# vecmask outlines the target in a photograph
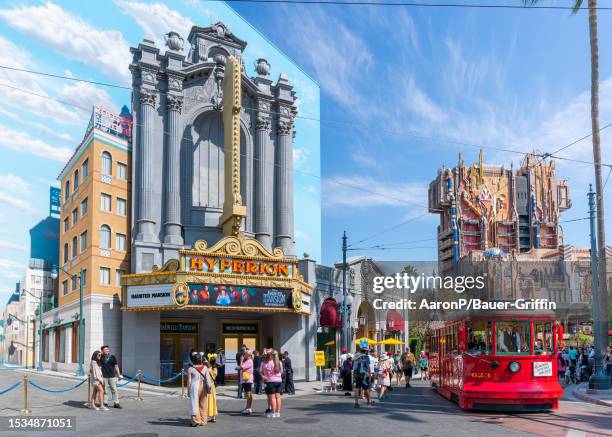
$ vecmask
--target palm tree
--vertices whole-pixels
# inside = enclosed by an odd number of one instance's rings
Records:
[[[409,276],[417,276],[418,274],[417,270],[413,265],[409,264],[404,267],[403,272],[407,274]]]
[[[593,302],[597,311],[594,316],[596,342],[595,373],[603,375],[603,364],[602,357],[605,353],[605,348],[607,344],[608,316],[608,300],[605,243],[605,229],[603,191],[600,143],[599,102],[599,64],[597,18],[597,0],[588,0],[589,30],[591,57],[591,104],[592,138],[596,193],[598,253],[598,267],[599,285],[598,290],[593,290]],[[583,0],[573,0],[573,14],[577,13],[583,5]],[[523,0],[523,4],[527,6],[538,3],[542,0]],[[602,377],[602,381],[593,384],[605,383],[606,387],[602,386],[590,388],[609,388],[608,380]]]

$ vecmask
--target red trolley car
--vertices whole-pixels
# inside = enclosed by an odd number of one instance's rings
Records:
[[[430,338],[430,376],[432,386],[445,397],[456,402],[461,408],[512,411],[545,410],[556,409],[563,392],[558,380],[557,369],[557,332],[562,328],[555,323],[553,311],[535,311],[525,312],[493,311],[466,315],[451,321],[436,322]]]

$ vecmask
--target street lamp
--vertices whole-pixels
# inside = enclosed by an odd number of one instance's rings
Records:
[[[32,293],[26,289],[22,289],[22,297],[25,297],[25,292],[34,298],[39,300],[39,363],[36,371],[42,372],[44,370],[42,365],[43,357],[43,324],[42,320],[43,312],[43,295],[44,291],[41,291],[40,297],[36,296]],[[33,343],[35,344],[35,339]]]
[[[78,364],[76,374],[76,376],[84,376],[83,360],[84,340],[83,330],[84,326],[83,321],[83,280],[84,272],[82,268],[81,268],[78,276],[70,273],[60,266],[54,266],[51,272],[51,278],[55,281],[58,277],[58,268],[68,275],[73,280],[79,279],[79,316],[78,345]]]

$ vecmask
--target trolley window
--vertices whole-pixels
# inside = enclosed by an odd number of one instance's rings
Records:
[[[467,336],[468,340],[467,345],[467,352],[472,355],[483,354],[492,354],[492,346],[491,327],[492,323],[489,321],[475,321],[467,323]]]
[[[530,355],[530,321],[498,321],[496,324],[497,354],[512,355],[512,354],[525,355]]]
[[[552,322],[534,322],[534,329],[535,333],[534,338],[534,351],[535,355],[552,355],[554,351],[553,348],[553,329]]]

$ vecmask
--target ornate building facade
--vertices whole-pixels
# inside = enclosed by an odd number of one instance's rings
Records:
[[[528,153],[517,170],[499,165],[484,164],[484,157],[481,149],[479,162],[467,167],[460,155],[457,167],[440,169],[436,178],[429,185],[429,211],[440,215],[440,224],[438,228],[438,257],[440,274],[451,274],[457,267],[459,260],[472,252],[523,253],[538,249],[558,249],[563,243],[563,235],[560,223],[560,214],[571,207],[568,181],[557,177],[554,160],[547,164]]]
[[[167,50],[162,54],[152,41],[147,39],[132,50],[133,106],[137,121],[134,176],[133,272],[150,271],[152,266],[178,257],[178,250],[192,245],[196,240],[217,241],[223,236],[220,221],[223,211],[224,189],[224,124],[220,109],[223,96],[223,83],[228,56],[235,57],[242,65],[241,79],[242,85],[240,120],[240,197],[247,211],[240,226],[245,235],[255,237],[265,248],[281,247],[287,256],[294,256],[293,201],[293,122],[296,111],[294,90],[283,73],[275,83],[269,78],[270,64],[264,59],[258,59],[254,78],[249,76],[242,60],[246,42],[238,38],[222,22],[209,27],[193,27],[187,39],[190,49],[186,58],[182,53],[183,38],[174,32],[167,34]]]

